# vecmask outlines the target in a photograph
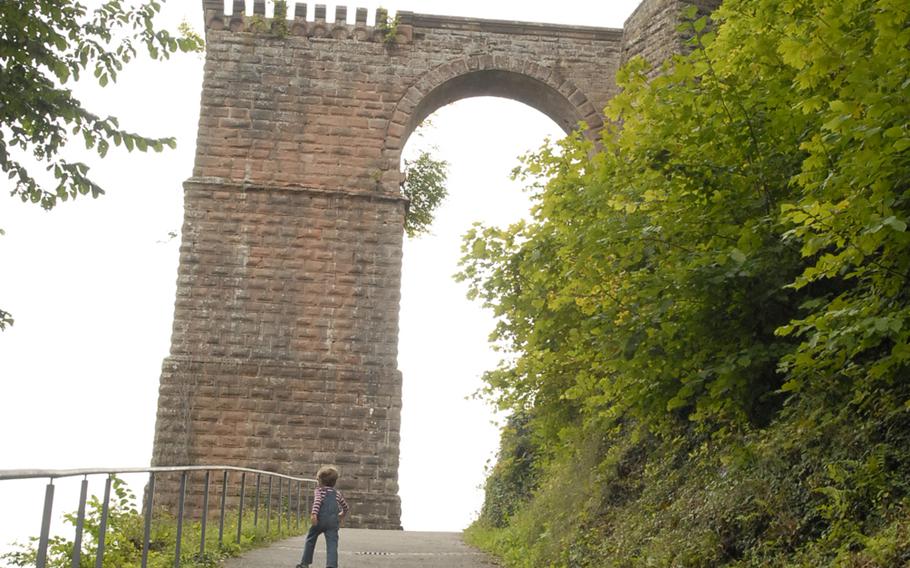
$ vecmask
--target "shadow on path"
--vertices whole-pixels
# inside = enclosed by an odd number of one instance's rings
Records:
[[[340,533],[339,552],[339,568],[493,568],[497,566],[486,555],[466,545],[459,533],[388,531],[343,528]],[[241,558],[227,560],[224,568],[293,568],[301,559],[304,537],[295,537],[275,544],[267,548],[249,552]],[[317,545],[313,568],[322,568],[325,564],[325,551],[324,540],[321,536]]]

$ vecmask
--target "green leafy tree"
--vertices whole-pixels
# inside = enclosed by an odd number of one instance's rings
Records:
[[[598,148],[578,134],[526,157],[518,174],[534,182],[532,220],[507,227],[476,227],[465,237],[461,277],[498,318],[492,338],[509,354],[499,368],[485,375],[489,395],[501,405],[529,415],[543,491],[558,481],[547,466],[577,459],[569,442],[605,438],[607,447],[657,437],[650,447],[677,451],[671,468],[655,457],[650,466],[670,473],[684,466],[705,473],[725,500],[685,487],[717,508],[704,511],[704,538],[653,551],[647,542],[670,542],[666,525],[633,547],[611,542],[598,549],[667,565],[722,565],[752,550],[756,555],[738,565],[775,565],[790,554],[797,565],[901,565],[910,546],[905,531],[906,488],[910,352],[910,4],[894,0],[724,0],[713,24],[689,10],[690,54],[671,58],[656,75],[643,60],[633,60],[617,76],[622,92],[606,107],[611,123]],[[733,464],[742,465],[740,476],[771,494],[785,486],[795,500],[774,508],[737,511],[749,489],[714,475]],[[528,521],[528,542],[557,540],[545,522]],[[660,512],[681,495],[652,476]],[[514,565],[572,565],[571,550],[557,560],[550,556]],[[729,542],[718,543],[720,519],[731,519]],[[606,457],[596,474],[611,478]],[[602,515],[610,500],[590,506]],[[695,530],[698,512],[683,520]],[[613,558],[608,565],[640,565]],[[721,464],[704,447],[723,453]],[[763,553],[781,554],[765,564]],[[581,537],[563,534],[564,543]]]
[[[789,197],[787,177],[799,169],[799,124],[750,93],[754,86],[716,73],[702,48],[689,58],[677,58],[662,76],[649,81],[649,69],[641,60],[630,64],[619,77],[625,89],[610,105],[611,118],[624,124],[621,131],[607,133],[603,150],[591,160],[592,144],[578,135],[526,159],[525,173],[551,178],[539,194],[533,223],[502,229],[477,230],[467,236],[465,278],[471,281],[473,291],[501,316],[495,335],[519,356],[516,364],[487,376],[505,405],[530,402],[542,420],[548,414],[555,432],[574,416],[614,418],[629,414],[655,423],[681,416],[705,423],[743,424],[767,419],[767,407],[780,383],[776,370],[778,359],[792,342],[773,333],[793,314],[795,292],[785,287],[800,270],[799,255],[774,236],[781,231],[776,205]],[[767,88],[785,92],[785,76]],[[699,45],[710,44],[714,37],[699,36]]]
[[[907,230],[910,210],[910,7],[905,2],[818,3],[796,13],[797,18],[780,26],[784,37],[778,49],[784,62],[797,73],[794,83],[799,114],[810,118],[814,126],[801,145],[807,156],[799,173],[791,179],[797,192],[794,200],[782,206],[782,217],[789,230],[782,237],[798,247],[809,264],[791,286],[795,289],[824,290],[804,306],[803,315],[778,331],[782,335],[800,337],[800,347],[781,361],[781,368],[788,376],[785,390],[799,391],[829,384],[829,379],[852,386],[857,397],[865,397],[905,379],[910,357],[910,234]]]
[[[89,168],[84,162],[70,162],[62,151],[77,138],[104,158],[112,144],[132,150],[159,152],[176,144],[174,138],[150,138],[122,129],[116,117],[99,115],[86,108],[66,85],[88,75],[103,87],[116,80],[120,71],[143,51],[153,60],[166,60],[172,53],[199,51],[204,47],[201,38],[184,25],[177,35],[155,26],[155,18],[161,10],[162,1],[153,0],[134,6],[120,0],[109,0],[93,10],[74,0],[36,0],[28,2],[13,1],[0,3],[0,167],[9,180],[11,195],[49,210],[59,202],[87,194],[97,197],[105,192],[89,175]],[[0,330],[14,322],[8,313],[0,310]],[[49,172],[46,176],[34,174],[28,170],[33,164]]]
[[[436,210],[448,193],[446,186],[448,165],[446,161],[435,159],[428,151],[421,151],[415,160],[404,160],[405,168],[405,180],[402,185],[402,192],[409,200],[404,226],[406,234],[412,238],[428,231],[433,219]]]
[[[648,420],[677,415],[722,426],[767,421],[785,394],[821,377],[837,376],[864,382],[886,374],[894,381],[906,367],[908,328],[908,166],[910,99],[907,8],[903,3],[764,0],[758,3],[726,2],[717,17],[726,24],[709,33],[706,18],[691,22],[693,54],[675,58],[652,80],[646,63],[637,59],[619,73],[623,91],[606,110],[623,127],[606,133],[601,153],[579,135],[526,158],[523,174],[548,178],[537,194],[533,222],[506,228],[476,228],[466,236],[463,278],[500,319],[494,335],[519,357],[486,378],[505,407],[526,404],[558,412],[581,407],[615,417],[630,412]]]

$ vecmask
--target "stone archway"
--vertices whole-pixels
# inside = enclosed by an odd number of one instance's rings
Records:
[[[522,58],[473,55],[451,60],[427,72],[407,90],[398,103],[386,131],[385,158],[394,162],[397,154],[405,145],[409,136],[424,119],[441,107],[461,99],[478,96],[494,96],[512,99],[534,108],[550,118],[566,133],[575,130],[581,122],[587,123],[590,132],[597,132],[603,125],[603,117],[582,91],[570,80],[565,78],[558,72]]]
[[[538,109],[568,131],[581,119],[594,131],[603,124],[599,111],[616,92],[614,74],[623,59],[656,46],[676,48],[677,0],[645,0],[623,30],[481,20],[400,13],[398,34],[391,46],[380,30],[366,25],[366,10],[357,10],[354,25],[345,24],[346,9],[339,7],[335,23],[326,23],[324,6],[315,6],[315,23],[304,17],[307,6],[298,1],[294,21],[276,31],[242,15],[242,0],[235,0],[234,16],[224,16],[222,0],[205,0],[207,49],[195,167],[185,186],[185,211],[171,347],[162,369],[152,463],[156,465],[224,464],[308,475],[328,461],[341,466],[342,485],[354,507],[352,526],[396,529],[401,524],[398,482],[401,376],[397,368],[398,314],[405,201],[399,194],[401,148],[416,125],[433,110],[457,98],[481,94],[510,97]],[[158,495],[166,503],[177,499],[166,491]],[[264,14],[263,0],[255,0],[255,12]]]

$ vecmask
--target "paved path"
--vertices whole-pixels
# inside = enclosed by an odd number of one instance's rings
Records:
[[[339,554],[339,568],[492,568],[496,566],[486,555],[464,544],[460,533],[385,531],[343,528],[340,533]],[[224,568],[293,568],[301,559],[304,537],[295,537],[275,544],[270,547],[250,552],[241,558],[228,560]],[[317,544],[313,568],[322,568],[325,564],[325,553],[324,540],[321,536]]]

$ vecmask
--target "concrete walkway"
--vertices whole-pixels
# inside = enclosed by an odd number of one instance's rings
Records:
[[[340,533],[339,552],[339,568],[491,568],[496,566],[486,555],[464,544],[459,533],[385,531],[342,528]],[[304,537],[295,537],[275,544],[270,547],[250,552],[240,558],[228,560],[224,568],[293,568],[301,559]],[[313,568],[325,567],[325,551],[324,538],[320,537],[317,545]]]

